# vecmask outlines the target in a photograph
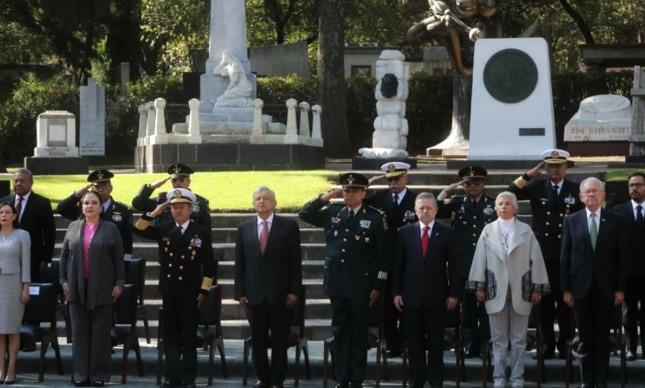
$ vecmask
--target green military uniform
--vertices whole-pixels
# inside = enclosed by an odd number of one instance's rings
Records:
[[[101,219],[115,224],[119,230],[122,240],[124,253],[127,258],[131,256],[133,249],[132,226],[132,213],[126,204],[116,201],[111,197],[107,200],[108,204],[102,203]],[[81,216],[82,212],[80,199],[75,193],[73,193],[61,201],[55,210],[62,216],[70,220],[76,220]],[[94,171],[88,175],[87,181],[94,184],[109,182],[114,175],[109,170],[100,169]]]
[[[151,225],[152,218],[144,214],[135,226],[135,233],[149,239],[155,240],[159,246],[159,261],[160,265],[159,290],[163,298],[162,333],[164,352],[166,359],[164,366],[165,386],[187,386],[194,383],[197,369],[196,336],[198,317],[197,294],[208,294],[213,282],[216,265],[212,249],[210,231],[203,226],[189,219],[185,225],[177,225],[174,220]],[[195,195],[186,189],[174,189],[169,198],[170,203],[194,203]]]
[[[384,290],[388,275],[387,270],[388,266],[385,248],[385,233],[387,226],[384,213],[378,209],[365,205],[351,210],[342,204],[330,204],[317,198],[304,205],[298,215],[309,224],[325,228],[326,244],[324,274],[324,291],[330,298],[333,312],[334,352],[335,376],[341,387],[346,387],[350,383],[360,385],[364,379],[367,356],[367,343],[369,316],[369,297],[371,290]],[[339,177],[343,186],[367,186],[367,179],[359,174],[348,173]]]
[[[132,201],[132,207],[143,213],[152,212],[158,205],[167,201],[168,192],[160,192],[156,198],[150,198],[154,191],[150,184],[144,184]],[[211,220],[209,202],[206,198],[195,194],[196,199],[193,205],[193,210],[190,218],[210,230],[211,228]],[[188,176],[193,173],[192,169],[184,164],[180,163],[175,163],[169,167],[168,174],[175,176]],[[157,225],[164,222],[172,221],[172,216],[169,208],[154,220]]]

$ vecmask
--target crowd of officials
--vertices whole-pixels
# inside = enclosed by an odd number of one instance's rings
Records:
[[[645,329],[645,261],[637,242],[645,236],[645,175],[636,171],[628,178],[629,201],[606,211],[604,183],[592,176],[577,184],[566,178],[568,152],[556,149],[543,152],[543,161],[518,178],[494,198],[485,194],[486,169],[472,165],[459,170],[459,180],[445,188],[437,197],[427,192],[415,193],[408,186],[409,165],[395,161],[382,166],[383,174],[369,179],[355,172],[340,175],[339,186],[301,206],[299,218],[323,229],[326,241],[324,260],[324,290],[332,305],[334,376],[338,388],[360,388],[366,375],[369,311],[381,302],[387,357],[409,356],[409,381],[412,388],[443,386],[444,329],[455,310],[462,321],[466,357],[480,357],[491,346],[494,369],[492,375],[495,387],[522,387],[529,315],[539,304],[544,358],[563,357],[570,342],[581,361],[581,387],[606,387],[609,361],[609,329],[615,308],[624,306],[629,361],[637,358],[638,333]],[[158,243],[159,285],[163,308],[164,387],[194,387],[197,367],[196,332],[199,307],[216,281],[217,264],[212,251],[209,201],[190,190],[191,167],[178,163],[171,165],[166,178],[143,186],[131,203],[143,216],[133,225],[131,208],[112,199],[111,171],[97,170],[88,175],[88,183],[60,202],[56,211],[71,221],[61,247],[60,283],[69,307],[72,337],[73,365],[72,382],[77,386],[102,386],[110,379],[111,337],[114,304],[123,292],[125,278],[124,263],[132,258],[133,233]],[[256,216],[240,224],[236,233],[234,297],[246,311],[252,334],[253,363],[259,388],[282,387],[287,369],[288,313],[303,296],[300,232],[297,222],[276,214],[277,197],[269,187],[259,187],[251,196]],[[13,193],[0,200],[0,384],[14,383],[23,309],[30,298],[29,284],[38,281],[52,258],[56,233],[50,201],[32,191],[33,175],[23,168],[13,174]],[[518,200],[530,200],[532,226],[517,220]],[[372,190],[368,186],[387,182],[388,189]],[[172,189],[152,195],[170,180]],[[464,195],[450,195],[460,185]]]

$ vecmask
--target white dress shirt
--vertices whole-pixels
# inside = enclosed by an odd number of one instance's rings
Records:
[[[261,237],[263,229],[263,223],[266,221],[259,216],[257,216],[257,222],[258,228],[257,226],[258,237],[258,241],[261,240]],[[273,212],[266,220],[269,232],[270,232],[272,225],[274,216]]]
[[[181,234],[183,235],[185,232],[190,222],[190,219],[184,223],[180,225],[178,224],[176,224],[177,228],[181,227]]]
[[[635,202],[632,198],[631,202],[633,209],[633,213],[635,221],[637,218],[637,211],[636,207],[639,206],[641,206],[641,212],[645,217],[645,201],[644,201],[640,203]]]
[[[435,221],[433,220],[430,224],[426,225],[423,222],[419,221],[420,232],[419,233],[421,239],[423,236],[424,229],[427,225],[429,227],[428,230],[428,237],[432,236],[431,235],[431,232]]]

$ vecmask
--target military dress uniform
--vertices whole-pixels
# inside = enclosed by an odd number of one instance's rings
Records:
[[[389,257],[389,263],[393,264],[393,253],[396,242],[396,233],[400,227],[418,221],[414,208],[417,193],[406,187],[405,191],[397,194],[389,189],[375,191],[373,195],[365,200],[365,204],[369,205],[381,210],[385,213],[388,229],[387,249]],[[387,282],[384,296],[386,301],[384,305],[384,334],[388,352],[390,356],[398,356],[401,352],[401,347],[402,325],[401,313],[396,309],[393,303],[389,303],[394,297],[391,288],[391,277]],[[381,170],[385,172],[385,178],[393,178],[406,174],[410,167],[408,163],[396,162],[389,162],[381,166]]]
[[[462,320],[464,327],[464,342],[467,348],[467,353],[471,356],[480,355],[482,344],[487,344],[490,337],[489,319],[483,303],[479,303],[474,293],[466,290],[469,275],[477,243],[484,227],[498,218],[495,209],[495,199],[483,193],[476,201],[461,195],[439,202],[439,209],[437,218],[450,218],[451,224],[454,229],[459,242],[457,251],[460,287],[460,294],[459,298],[462,302]],[[477,166],[471,166],[460,170],[459,175],[462,179],[483,179],[487,174],[486,170]]]
[[[544,341],[548,355],[552,355],[556,345],[554,330],[555,315],[557,311],[559,330],[559,337],[557,343],[561,356],[565,354],[565,345],[572,335],[573,329],[571,320],[572,316],[571,310],[564,304],[560,287],[560,251],[564,218],[568,215],[584,208],[579,196],[579,185],[565,178],[560,182],[557,194],[555,192],[551,181],[544,177],[532,178],[524,174],[509,185],[508,189],[516,195],[518,200],[530,200],[532,215],[532,229],[539,243],[544,259],[550,284],[551,292],[543,295],[541,303],[541,324]],[[568,155],[566,151],[555,150],[544,158],[546,163],[566,163]]]
[[[191,219],[180,229],[174,220],[167,222],[160,222],[156,226],[151,224],[153,218],[144,214],[135,225],[135,233],[145,238],[154,240],[158,243],[160,268],[159,281],[159,290],[163,298],[162,329],[163,348],[166,359],[164,366],[165,386],[189,386],[194,383],[197,369],[196,346],[196,334],[198,318],[198,307],[196,299],[199,293],[207,295],[213,283],[216,264],[214,259],[211,242],[210,231]],[[185,189],[176,189],[168,195],[170,203],[192,203],[195,199],[194,194]]]
[[[132,207],[144,213],[153,211],[159,204],[166,202],[167,192],[160,192],[156,198],[150,198],[154,191],[150,184],[144,184],[132,201]],[[211,230],[211,218],[210,214],[209,201],[205,198],[199,195],[195,194],[196,200],[193,206],[193,210],[190,218]],[[168,174],[178,176],[180,175],[187,176],[194,173],[192,169],[186,165],[181,163],[174,163],[168,169]],[[172,216],[168,208],[162,214],[155,219],[155,223],[159,223],[172,221]]]
[[[131,256],[133,249],[132,226],[132,213],[126,204],[116,201],[110,196],[108,205],[102,204],[101,219],[115,224],[119,230],[122,240],[124,253],[126,258]],[[70,220],[77,220],[82,214],[81,198],[74,193],[61,201],[58,205],[56,211],[62,216]],[[99,183],[109,182],[114,175],[110,171],[101,169],[93,172],[88,175],[87,181],[94,184]]]
[[[388,266],[384,243],[387,226],[383,212],[371,206],[363,205],[352,215],[356,209],[349,210],[344,204],[332,204],[322,201],[319,197],[305,204],[299,213],[299,217],[310,224],[325,228],[326,244],[324,271],[324,291],[330,298],[333,316],[332,325],[334,336],[334,355],[335,377],[341,387],[348,387],[350,383],[354,386],[361,386],[364,379],[367,360],[367,346],[368,326],[370,313],[369,302],[370,292],[375,289],[383,292],[388,276]],[[361,175],[353,173],[341,174],[340,181],[343,186],[367,186],[367,179]]]

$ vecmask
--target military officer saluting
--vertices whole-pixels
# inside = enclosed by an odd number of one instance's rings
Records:
[[[151,212],[143,215],[135,225],[135,233],[145,238],[155,240],[159,246],[159,260],[160,264],[159,289],[163,299],[162,330],[163,348],[166,359],[164,366],[165,387],[194,387],[197,366],[196,349],[196,335],[199,306],[209,291],[213,283],[215,267],[210,235],[211,231],[190,218],[196,197],[189,189],[177,188],[167,193],[167,200],[160,204]],[[150,224],[152,220],[165,212],[170,208],[171,220],[159,222],[156,226]]]
[[[168,177],[149,184],[144,184],[137,195],[132,199],[132,207],[144,213],[149,212],[155,209],[157,205],[166,201],[166,192],[160,192],[156,199],[150,198],[153,192],[170,180],[173,189],[180,188],[191,190],[189,188],[191,182],[190,175],[195,172],[187,165],[180,163],[170,165],[167,171],[169,175]],[[196,200],[193,206],[191,218],[195,221],[201,224],[210,230],[211,228],[211,221],[209,203],[207,199],[195,194]],[[173,220],[168,208],[166,211],[157,218],[156,223]]]
[[[462,179],[450,185],[440,192],[438,196],[439,208],[437,218],[449,218],[457,236],[458,246],[458,259],[460,286],[460,299],[462,303],[462,320],[464,327],[464,340],[467,357],[478,357],[481,353],[482,345],[488,344],[490,337],[489,319],[483,303],[478,302],[473,292],[466,290],[466,286],[477,242],[484,226],[498,218],[495,209],[495,199],[485,194],[485,179],[487,175],[487,170],[480,166],[467,166],[458,171],[458,176]],[[460,185],[463,187],[465,194],[448,198],[448,194]]]
[[[560,251],[563,220],[568,214],[578,211],[584,207],[579,198],[579,185],[565,178],[569,153],[563,150],[555,149],[549,149],[542,153],[543,161],[517,179],[509,185],[509,190],[515,193],[518,200],[530,200],[532,212],[532,227],[541,249],[546,266],[550,283],[551,293],[543,296],[541,306],[541,324],[545,347],[543,354],[545,358],[553,358],[555,354],[555,344],[554,324],[556,310],[558,319],[559,335],[557,345],[560,359],[565,356],[566,343],[572,335],[571,311],[563,302],[559,283],[560,277]],[[546,172],[546,177],[537,177],[544,168]]]
[[[90,173],[87,178],[89,184],[77,190],[58,204],[56,211],[64,217],[71,220],[77,220],[81,215],[81,207],[80,200],[87,191],[93,191],[97,193],[101,201],[102,210],[100,215],[103,220],[113,222],[118,228],[122,239],[125,259],[130,259],[132,255],[133,242],[132,235],[132,214],[129,208],[125,204],[115,201],[111,195],[113,188],[111,181],[115,174],[105,169],[99,169]]]
[[[388,266],[384,243],[387,226],[384,213],[378,209],[363,204],[368,180],[362,175],[355,173],[345,173],[338,178],[342,188],[337,188],[305,204],[299,213],[300,218],[314,226],[325,227],[326,243],[324,277],[324,289],[331,301],[333,319],[335,375],[339,388],[352,388],[361,387],[364,379],[367,360],[367,341],[369,309],[378,299],[388,279],[388,274],[386,270]],[[330,199],[343,195],[343,203],[329,204]]]
[[[383,181],[387,182],[389,188],[368,192],[365,204],[376,207],[385,213],[390,235],[388,242],[389,262],[393,262],[392,255],[397,231],[401,226],[418,221],[414,210],[415,200],[417,194],[407,187],[409,179],[408,172],[410,165],[402,162],[388,162],[379,167],[385,174],[373,177],[369,181],[370,185]],[[393,303],[385,303],[384,310],[384,333],[386,341],[388,357],[401,357],[401,343],[402,329],[398,326],[401,319],[401,313],[395,308]],[[391,292],[391,279],[388,280],[385,292],[386,301],[393,300],[394,296]]]

